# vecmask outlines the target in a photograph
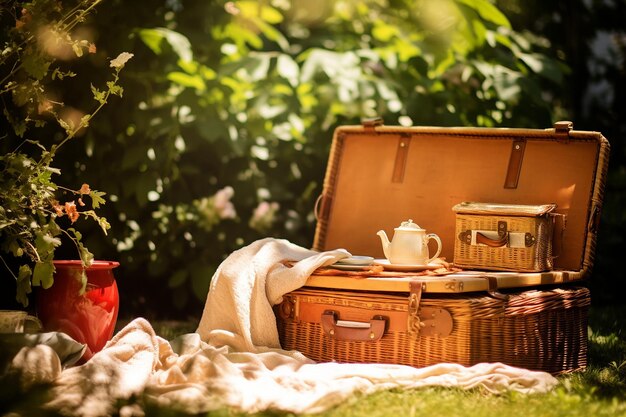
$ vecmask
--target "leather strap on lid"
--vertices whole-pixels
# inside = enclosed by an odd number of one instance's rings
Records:
[[[512,144],[512,149],[510,155],[509,162],[505,179],[504,188],[507,189],[513,189],[517,188],[521,171],[522,164],[526,143],[526,139],[515,139]]]
[[[410,141],[411,141],[411,136],[408,134],[402,134],[399,139],[394,166],[392,178],[392,183],[399,183],[403,182],[407,159]]]

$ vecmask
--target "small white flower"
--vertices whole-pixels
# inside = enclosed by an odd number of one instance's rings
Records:
[[[126,52],[122,52],[114,59],[110,61],[110,67],[119,69],[123,68],[126,63],[134,56],[134,54]]]

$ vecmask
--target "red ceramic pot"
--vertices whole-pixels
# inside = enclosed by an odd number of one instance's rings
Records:
[[[45,331],[55,331],[64,332],[77,341],[86,344],[87,348],[82,358],[83,362],[90,359],[94,354],[102,349],[108,340],[112,337],[116,323],[119,309],[119,295],[117,285],[113,273],[113,269],[119,266],[119,262],[105,261],[95,261],[86,271],[88,281],[85,292],[81,294],[81,274],[83,267],[80,260],[54,261],[55,271],[53,285],[48,289],[40,291],[37,298],[37,312]]]

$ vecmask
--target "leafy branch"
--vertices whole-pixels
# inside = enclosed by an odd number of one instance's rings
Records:
[[[82,58],[84,49],[93,54],[97,48],[85,39],[72,39],[71,33],[102,0],[79,0],[72,8],[54,0],[35,0],[25,3],[13,2],[13,9],[22,8],[19,17],[15,16],[15,27],[5,29],[4,38],[8,39],[0,57],[0,95],[4,106],[3,114],[14,130],[2,138],[4,148],[13,149],[0,156],[0,260],[17,284],[16,299],[26,307],[32,286],[50,287],[53,283],[54,266],[53,261],[56,248],[61,245],[61,235],[65,236],[73,242],[84,267],[92,265],[94,255],[82,244],[82,234],[72,226],[81,217],[95,221],[106,235],[110,226],[106,218],[98,215],[96,210],[106,203],[105,194],[84,184],[77,190],[58,185],[53,176],[61,174],[61,170],[52,166],[54,158],[59,149],[75,137],[108,102],[111,95],[122,96],[123,88],[118,84],[120,72],[133,55],[125,52],[110,61],[113,77],[102,90],[90,85],[97,105],[94,110],[82,116],[78,122],[63,118],[60,111],[65,106],[62,102],[48,97],[48,84],[52,81],[60,82],[77,74],[51,65],[61,59],[68,59],[64,53],[71,53],[73,58]],[[42,127],[46,122],[42,115],[50,115],[65,132],[58,143],[47,146],[39,140],[32,138],[35,128]],[[55,194],[61,191],[70,197],[59,203]],[[59,222],[64,217],[72,227],[63,228]],[[82,288],[86,287],[86,277],[83,273]]]

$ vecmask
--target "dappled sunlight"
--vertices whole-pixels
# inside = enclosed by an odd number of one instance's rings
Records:
[[[66,32],[60,31],[56,28],[52,26],[45,26],[38,29],[37,38],[38,42],[42,50],[55,59],[66,61],[81,57],[85,53],[95,53],[97,49],[93,41],[95,36],[93,29],[86,27],[82,27],[71,35]]]
[[[63,60],[68,60],[77,57],[72,49],[71,44],[67,42],[69,35],[67,34],[60,33],[50,27],[45,27],[40,29],[38,36],[38,40],[41,46],[46,53],[55,58]]]

